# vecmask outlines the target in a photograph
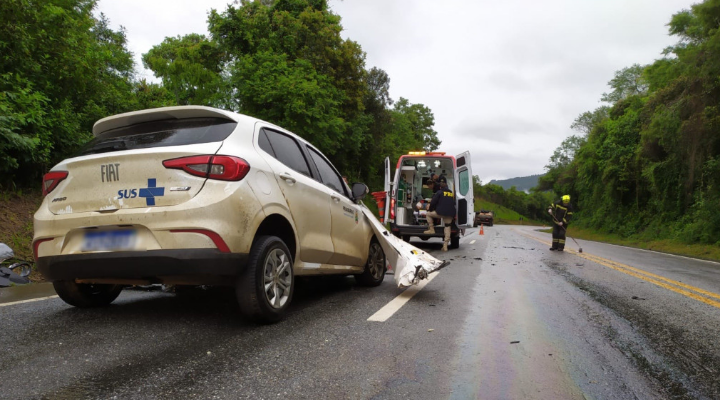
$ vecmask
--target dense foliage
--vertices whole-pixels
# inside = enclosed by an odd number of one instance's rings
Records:
[[[394,158],[410,150],[434,150],[441,144],[434,129],[434,116],[429,108],[402,98],[394,103],[389,96],[390,77],[378,68],[366,69],[365,54],[358,43],[341,37],[340,17],[329,10],[327,0],[264,0],[235,2],[222,12],[213,10],[208,17],[210,37],[194,34],[166,39],[143,55],[143,64],[162,80],[162,85],[136,80],[132,55],[128,50],[124,30],[113,31],[104,16],[97,18],[92,13],[98,0],[5,0],[0,3],[0,53],[4,55],[0,60],[0,187],[34,185],[42,173],[58,161],[71,155],[91,137],[92,124],[102,117],[127,111],[171,105],[207,105],[240,112],[280,125],[309,140],[328,156],[344,175],[367,182],[374,189],[382,186],[382,159],[387,156]]]
[[[501,186],[496,184],[490,183],[483,185],[478,176],[474,176],[474,194],[477,199],[481,199],[504,207],[516,212],[526,218],[538,221],[548,222],[547,207],[555,200],[553,194],[548,191],[540,191],[533,189],[528,193],[518,190],[513,186],[506,190]]]
[[[602,100],[609,105],[581,115],[572,126],[582,134],[564,141],[548,166],[548,172],[541,181],[540,189],[552,189],[559,194],[570,193],[579,207],[579,221],[586,226],[627,237],[668,238],[708,244],[720,242],[720,113],[720,0],[706,0],[674,15],[668,25],[670,33],[680,39],[676,45],[665,49],[664,57],[647,66],[634,65],[617,72],[610,82],[611,92],[603,95]]]

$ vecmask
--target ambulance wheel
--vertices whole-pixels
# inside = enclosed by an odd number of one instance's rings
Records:
[[[386,270],[386,258],[383,249],[377,240],[374,237],[370,242],[368,258],[363,273],[354,276],[359,285],[371,287],[379,286],[382,282],[384,278]]]
[[[66,303],[79,308],[86,308],[107,306],[115,300],[123,289],[123,285],[105,284],[80,284],[73,281],[55,281],[53,284],[55,290],[59,297]]]
[[[451,239],[450,243],[449,248],[454,249],[460,248],[459,247],[460,241],[460,237],[458,236],[452,236]]]
[[[281,320],[291,302],[294,289],[294,281],[293,260],[290,252],[284,242],[276,236],[259,236],[252,245],[247,266],[239,276],[236,285],[236,296],[242,315],[249,319],[261,323],[272,323]]]

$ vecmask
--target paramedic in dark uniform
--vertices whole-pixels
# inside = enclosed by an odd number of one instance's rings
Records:
[[[573,211],[572,205],[570,203],[570,195],[563,195],[561,201],[557,201],[550,205],[547,212],[552,216],[554,224],[552,234],[553,239],[552,244],[551,251],[564,251],[566,236],[566,229],[572,217]]]
[[[442,219],[444,224],[444,242],[442,250],[447,252],[451,236],[451,225],[456,213],[455,198],[453,192],[449,190],[446,180],[441,179],[436,185],[440,187],[433,196],[428,208],[427,218],[428,224],[428,230],[423,233],[427,234],[431,234],[435,233],[433,219]]]

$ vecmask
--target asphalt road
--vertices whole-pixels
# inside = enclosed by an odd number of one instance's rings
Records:
[[[438,241],[412,243],[452,262],[384,322],[367,321],[401,293],[389,275],[379,288],[359,288],[350,277],[299,280],[289,318],[272,326],[256,326],[240,319],[232,294],[221,290],[195,290],[180,296],[156,291],[126,290],[110,308],[85,310],[70,308],[40,285],[27,292],[0,290],[0,399],[169,398],[272,399],[276,398],[423,399],[585,399],[720,398],[720,264],[582,241],[583,253],[548,251],[550,236],[526,227],[497,226],[485,228],[482,236],[472,229],[461,241],[460,249],[442,253]],[[20,303],[16,301],[34,297],[42,300]],[[569,239],[567,250],[578,249]]]

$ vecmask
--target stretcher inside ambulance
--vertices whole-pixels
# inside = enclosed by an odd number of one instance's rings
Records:
[[[419,210],[416,203],[428,204],[433,196],[433,191],[428,184],[433,175],[445,178],[450,189],[455,195],[457,213],[452,223],[450,248],[458,248],[460,235],[473,224],[474,212],[474,203],[469,151],[455,157],[446,155],[442,152],[412,152],[399,158],[394,175],[390,179],[391,169],[389,157],[385,161],[385,209],[382,213],[384,223],[390,223],[390,232],[408,242],[414,236],[426,240],[432,237],[443,237],[444,225],[442,221],[435,221],[434,233],[430,234],[423,233],[428,229],[426,206]]]

